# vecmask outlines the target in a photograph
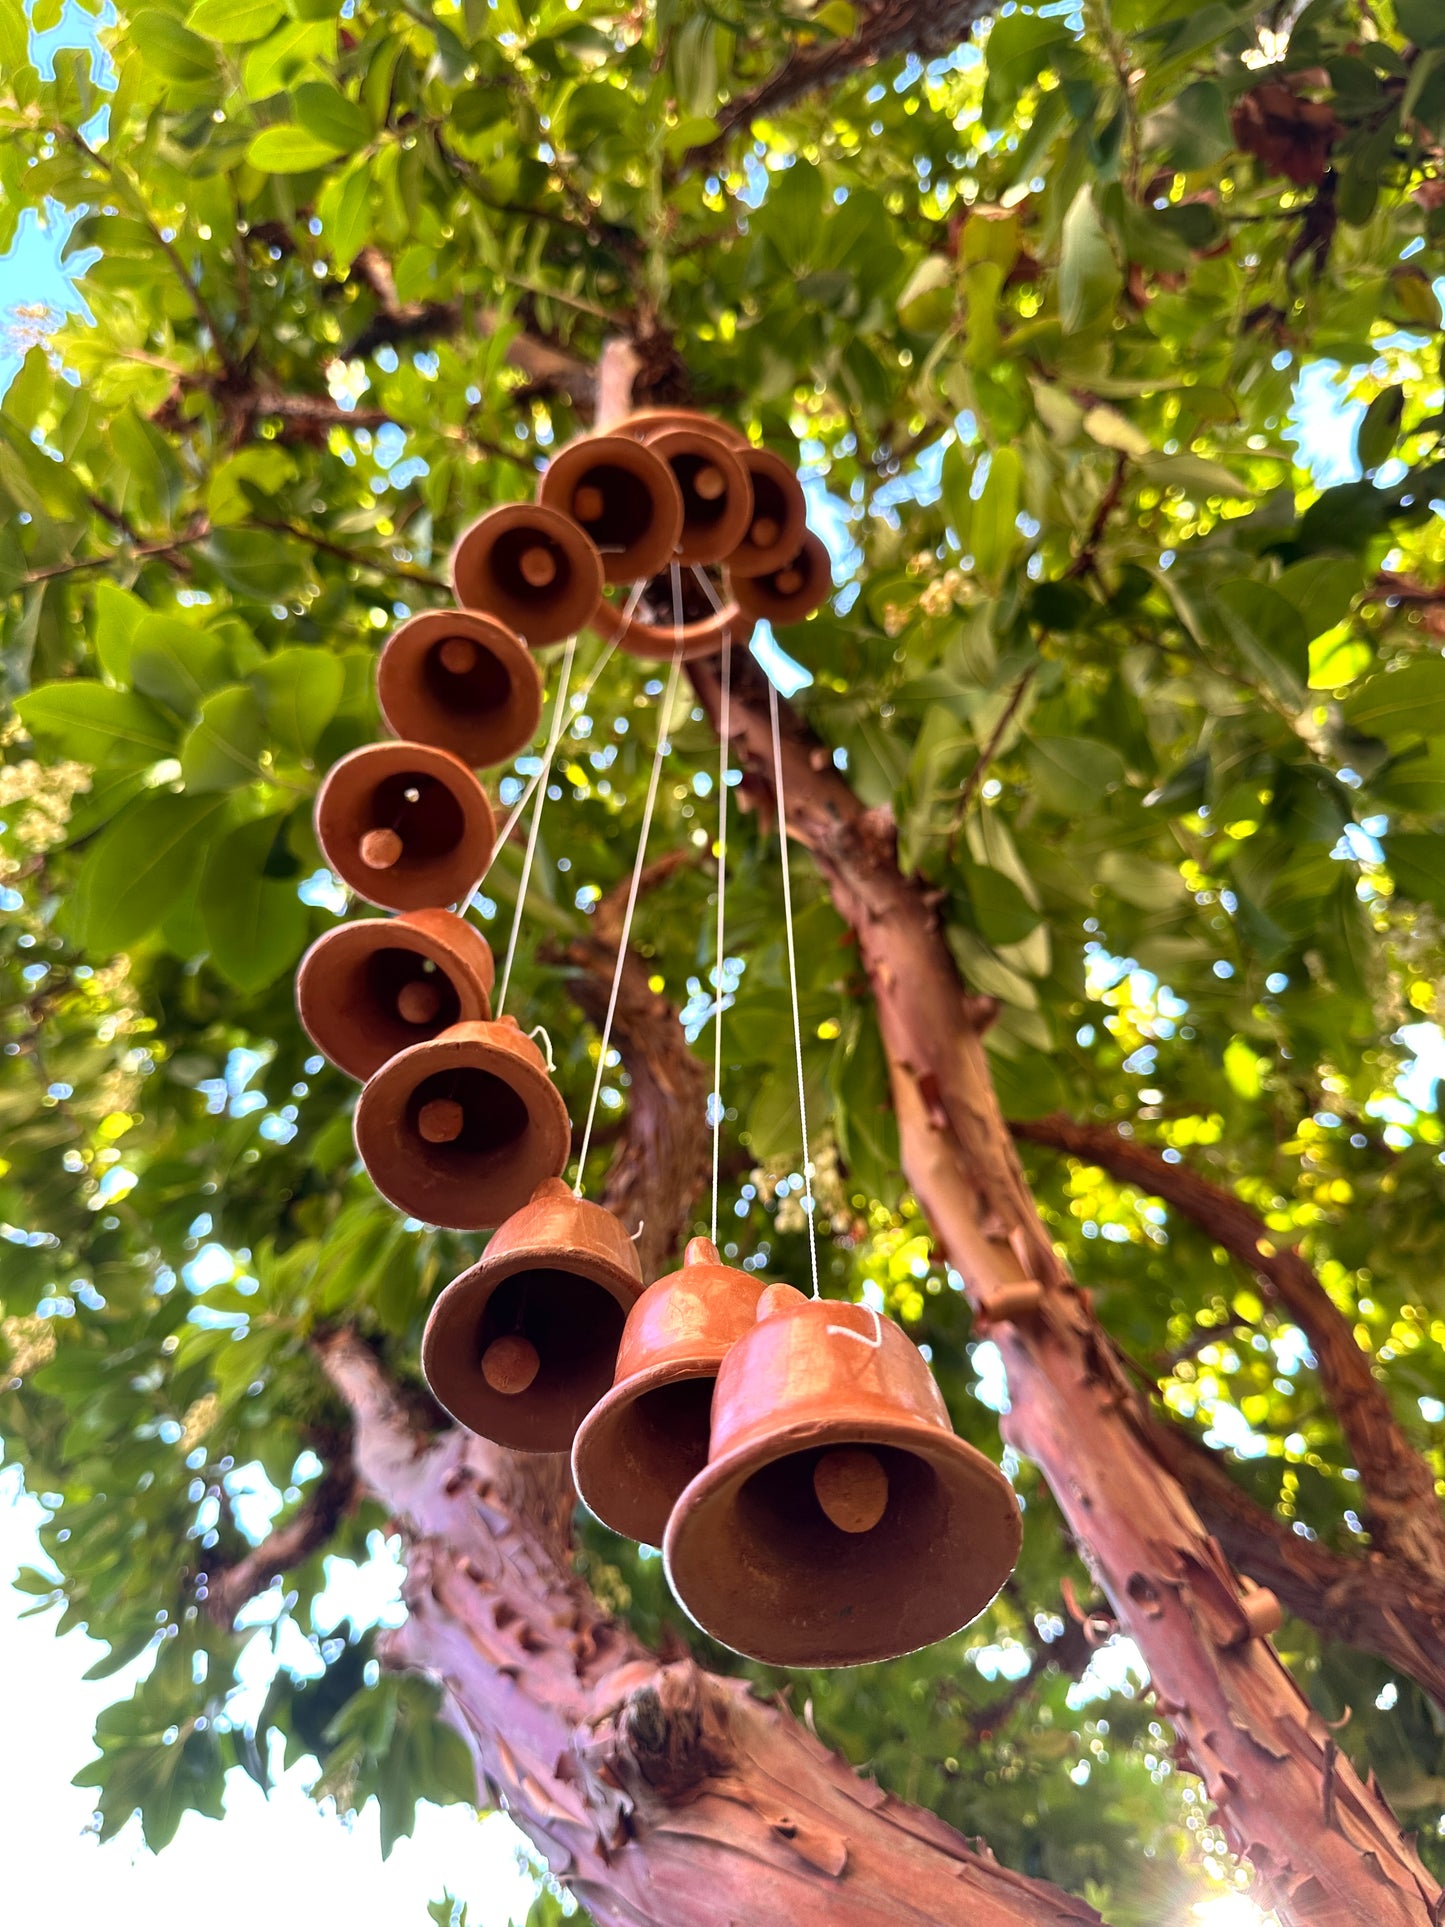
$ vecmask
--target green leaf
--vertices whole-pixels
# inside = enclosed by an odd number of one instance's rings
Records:
[[[131,637],[131,682],[138,691],[187,719],[194,715],[205,695],[225,680],[227,672],[224,643],[195,624],[172,616],[147,614],[139,621]]]
[[[339,157],[345,149],[305,129],[294,125],[280,125],[267,128],[253,138],[247,150],[247,159],[254,166],[265,172],[283,174],[312,171]]]
[[[1040,912],[1031,905],[1016,881],[994,868],[968,863],[961,868],[975,922],[980,934],[992,945],[1006,946],[1021,942],[1041,921]]]
[[[89,764],[149,763],[174,753],[177,738],[174,721],[141,696],[94,681],[80,680],[44,684],[16,702],[17,713],[33,738],[55,755]]]
[[[218,77],[218,64],[214,49],[203,39],[183,25],[174,15],[155,9],[144,9],[131,18],[129,31],[134,44],[155,72],[175,82],[200,84]]]
[[[219,796],[187,796],[155,791],[129,805],[96,840],[88,852],[70,902],[69,918],[79,942],[97,955],[127,949],[151,932],[191,887],[226,802]]]
[[[257,762],[266,742],[265,726],[255,691],[238,683],[215,692],[201,706],[199,719],[183,743],[180,760],[187,793],[231,790],[255,780],[260,773]]]
[[[1370,403],[1357,433],[1356,452],[1362,470],[1369,476],[1389,458],[1395,446],[1403,413],[1405,394],[1403,386],[1393,385],[1382,390]]]
[[[1094,738],[1040,735],[1032,741],[1026,756],[1034,787],[1045,805],[1063,815],[1100,808],[1106,792],[1124,779],[1125,760],[1115,747]]]
[[[187,26],[195,33],[230,44],[241,44],[261,39],[286,16],[283,0],[198,0],[187,17]]]
[[[1064,219],[1058,278],[1060,316],[1065,332],[1074,333],[1096,321],[1112,308],[1122,288],[1122,279],[1116,258],[1088,186],[1079,189]]]
[[[287,817],[282,813],[252,820],[213,846],[200,884],[200,911],[213,962],[225,977],[248,995],[266,987],[293,966],[306,942],[309,914],[296,893],[295,880],[273,879],[265,871],[284,835]]]
[[[984,48],[987,67],[983,111],[990,125],[998,124],[996,118],[1013,110],[1021,94],[1034,83],[1053,57],[1072,46],[1072,37],[1062,19],[1015,12],[1002,18],[995,17]]]
[[[978,574],[988,580],[996,580],[1017,549],[1020,539],[1016,523],[1023,477],[1022,459],[1014,448],[1000,448],[992,453],[987,480],[973,509],[970,543]]]
[[[331,178],[321,196],[317,211],[336,267],[343,272],[349,268],[365,242],[369,230],[374,179],[374,158],[366,155],[344,172]]]
[[[371,139],[371,127],[364,112],[335,87],[323,81],[306,81],[296,89],[292,101],[295,118],[302,128],[316,139],[341,152],[349,152],[366,144]]]
[[[1394,11],[1399,31],[1419,47],[1445,47],[1445,18],[1436,0],[1395,0]]]
[[[1243,501],[1253,500],[1255,491],[1221,463],[1189,453],[1181,454],[1152,454],[1140,460],[1141,474],[1151,483],[1161,488],[1180,487],[1194,500],[1206,500],[1212,497]]]
[[[275,741],[302,756],[309,755],[340,704],[345,682],[345,670],[339,658],[324,648],[293,646],[280,651],[256,669],[251,679],[259,697],[263,715]]]
[[[1141,131],[1142,144],[1183,173],[1207,169],[1235,150],[1235,140],[1229,121],[1224,92],[1216,80],[1204,79],[1192,83],[1175,99],[1145,118]]]
[[[126,686],[131,682],[132,646],[137,627],[150,612],[148,606],[136,596],[109,580],[102,579],[95,584],[93,592],[93,634],[98,659],[105,674],[115,683]]]
[[[296,545],[273,534],[253,530],[229,528],[213,531],[204,549],[224,583],[237,594],[265,601],[277,601],[299,586],[305,575]]]
[[[1359,562],[1350,558],[1317,556],[1295,563],[1285,570],[1276,585],[1279,591],[1298,610],[1311,639],[1322,635],[1344,620],[1364,585],[1364,574]]]
[[[1445,914],[1445,838],[1436,835],[1413,833],[1394,833],[1383,838],[1382,843],[1387,867],[1398,888],[1404,895],[1429,904],[1441,914]]]
[[[1445,736],[1445,658],[1430,656],[1411,661],[1396,670],[1377,675],[1344,703],[1344,715],[1353,728],[1391,743]]]
[[[1308,634],[1300,612],[1274,587],[1244,577],[1218,584],[1213,599],[1229,634],[1248,666],[1287,702],[1302,706],[1309,673]]]

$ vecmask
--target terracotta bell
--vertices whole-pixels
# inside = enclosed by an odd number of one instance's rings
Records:
[[[748,447],[739,453],[753,485],[753,518],[741,541],[726,560],[732,578],[754,578],[786,567],[802,548],[807,534],[806,500],[795,473],[784,460],[770,450]]]
[[[495,1231],[481,1260],[443,1289],[430,1314],[421,1347],[422,1370],[434,1395],[451,1416],[476,1433],[510,1449],[535,1452],[566,1452],[580,1423],[611,1383],[626,1314],[644,1288],[636,1247],[612,1212],[574,1196],[563,1180],[545,1179],[525,1206]]]
[[[621,610],[605,600],[599,603],[589,625],[600,635],[636,657],[670,661],[680,644],[684,661],[718,655],[730,636],[735,647],[746,646],[757,623],[743,613],[735,601],[727,601],[717,612],[689,569],[680,571],[682,625],[680,637],[673,615],[673,593],[670,570],[651,579],[630,622],[623,624]]]
[[[554,508],[518,502],[485,513],[458,540],[451,559],[451,575],[457,598],[464,607],[491,615],[522,636],[532,649],[561,640],[585,627],[600,597],[603,583],[602,559],[591,539],[578,524]]]
[[[661,405],[635,410],[618,424],[615,432],[644,439],[664,429],[685,428],[708,434],[732,447],[743,449],[748,446],[747,437],[728,423],[699,410]]]
[[[571,1150],[571,1129],[565,1103],[547,1073],[542,1053],[509,1016],[496,1021],[464,1021],[391,1057],[363,1088],[355,1113],[356,1147],[379,1192],[402,1211],[426,1223],[462,1230],[490,1229],[520,1210],[544,1179],[561,1174]]]
[[[388,918],[365,918],[339,925],[312,944],[298,966],[296,985],[298,1012],[304,1029],[323,1055],[351,1077],[366,1081],[394,1054],[459,1022],[489,1019],[494,964],[490,947],[476,928],[447,910],[432,908]]]
[[[326,775],[314,806],[316,835],[330,868],[364,900],[399,912],[442,905],[462,899],[487,867],[495,839],[494,821],[488,800],[474,772],[447,750],[413,742],[386,742],[362,746],[341,758]]]
[[[422,613],[402,623],[384,645],[377,668],[377,693],[382,714],[395,735],[446,749],[473,768],[505,763],[532,742],[540,720],[543,696],[542,677],[524,642],[493,617],[454,609]]]
[[[677,547],[677,559],[685,565],[716,563],[728,556],[746,534],[752,519],[751,484],[737,444],[720,435],[714,423],[705,426],[663,426],[647,433],[646,444],[665,460],[677,481],[683,501],[683,524]]]
[[[539,502],[571,517],[583,527],[601,555],[604,580],[609,583],[632,582],[663,570],[674,555],[683,527],[683,498],[674,472],[655,450],[633,437],[613,434],[575,440],[550,462],[539,489]]]
[[[682,1269],[653,1283],[630,1310],[621,1339],[613,1387],[580,1426],[573,1448],[573,1475],[581,1498],[601,1521],[616,1531],[646,1544],[661,1545],[671,1509],[682,1489],[706,1466],[713,1387],[720,1364],[732,1345],[752,1328],[765,1280],[721,1263],[717,1249],[707,1238],[693,1238],[687,1246]]]
[[[785,626],[802,620],[825,602],[832,590],[831,564],[826,547],[817,535],[808,531],[798,552],[783,566],[761,575],[736,577],[731,581],[732,592],[742,611],[756,620],[766,620],[774,626]]]
[[[665,1538],[666,1572],[675,1594],[695,1621],[716,1640],[754,1659],[783,1666],[842,1666],[892,1658],[952,1635],[985,1608],[1014,1567],[1021,1541],[1019,1508],[1009,1483],[994,1464],[956,1436],[927,1363],[899,1326],[862,1306],[806,1299],[787,1286],[771,1286],[760,1302],[757,1322],[723,1360],[714,1397],[709,1464],[678,1499]]]

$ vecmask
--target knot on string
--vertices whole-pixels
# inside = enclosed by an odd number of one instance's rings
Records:
[[[527,1034],[530,1040],[535,1041],[540,1037],[544,1051],[546,1069],[550,1075],[556,1068],[553,1049],[549,1035],[545,1027],[539,1024],[531,1029]]]

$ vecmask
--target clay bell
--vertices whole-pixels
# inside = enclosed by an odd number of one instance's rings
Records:
[[[807,537],[806,502],[796,475],[786,462],[769,450],[748,447],[739,452],[752,484],[753,507],[751,522],[741,541],[726,560],[732,578],[751,578],[769,574],[786,567],[801,550]]]
[[[604,580],[609,583],[632,582],[663,570],[675,553],[683,524],[683,498],[674,472],[655,450],[628,435],[598,435],[573,442],[550,462],[539,489],[539,502],[569,516],[583,527],[601,555]]]
[[[644,1289],[636,1248],[613,1213],[575,1196],[561,1179],[550,1179],[494,1233],[481,1260],[446,1287],[431,1310],[421,1348],[422,1370],[436,1399],[454,1418],[474,1432],[512,1450],[566,1452],[583,1418],[611,1384],[626,1314]]]
[[[402,623],[383,647],[377,670],[377,693],[382,714],[395,735],[446,749],[474,768],[506,762],[532,742],[540,721],[543,693],[539,669],[520,638],[494,618],[461,609],[422,613]]]
[[[718,655],[730,637],[735,647],[746,646],[756,625],[754,619],[745,616],[735,601],[728,601],[718,612],[689,569],[679,572],[682,623],[680,633],[673,615],[673,592],[670,570],[651,579],[630,622],[623,624],[620,610],[605,600],[601,601],[589,625],[607,641],[615,641],[626,652],[643,659],[670,661],[680,646],[682,659],[688,661]]]
[[[318,841],[331,869],[363,899],[386,909],[404,911],[442,905],[463,899],[487,866],[495,840],[494,819],[486,796],[473,771],[449,751],[415,742],[386,742],[363,746],[340,759],[328,773],[318,794],[314,816]]]
[[[1021,1537],[1018,1503],[1000,1469],[955,1435],[927,1362],[899,1326],[861,1306],[805,1299],[787,1286],[772,1286],[760,1302],[757,1322],[722,1361],[714,1399],[709,1464],[681,1495],[666,1532],[665,1559],[669,1583],[686,1610],[711,1637],[753,1659],[785,1666],[841,1666],[892,1658],[952,1635],[985,1608],[1014,1567]]]
[[[399,1209],[425,1223],[461,1230],[490,1229],[520,1210],[544,1179],[561,1174],[571,1150],[571,1131],[566,1106],[549,1077],[541,1052],[510,1017],[495,1021],[464,1021],[391,1057],[364,1087],[355,1114],[356,1147],[377,1189]]]
[[[533,648],[565,639],[586,625],[602,593],[603,562],[592,540],[576,522],[552,507],[513,503],[486,513],[461,536],[452,554],[451,573],[457,599],[464,607],[491,615],[519,634]]]
[[[746,436],[726,422],[698,410],[664,405],[635,410],[617,425],[616,432],[645,439],[664,429],[683,428],[709,435],[736,449],[746,449],[748,444]]]
[[[348,1075],[364,1081],[400,1050],[429,1039],[457,1022],[489,1019],[494,967],[491,949],[479,930],[445,909],[424,909],[392,918],[368,918],[341,924],[315,941],[300,961],[296,981],[297,1006],[303,1027],[322,1054]]]
[[[677,1495],[707,1463],[710,1409],[718,1368],[734,1343],[752,1328],[765,1280],[721,1263],[716,1247],[706,1238],[694,1238],[687,1246],[682,1269],[655,1282],[631,1308],[622,1336],[613,1387],[583,1422],[573,1446],[573,1474],[580,1496],[597,1517],[616,1531],[646,1544],[660,1545]]]
[[[731,553],[747,533],[752,517],[752,488],[738,444],[720,434],[715,423],[704,426],[661,426],[647,433],[646,443],[670,468],[680,489],[683,505],[683,524],[677,547],[677,559],[686,566],[719,562]]]
[[[817,535],[808,531],[798,552],[784,565],[762,575],[735,577],[732,581],[732,592],[742,612],[756,620],[766,620],[775,627],[799,622],[825,602],[832,590],[831,565],[826,547]]]

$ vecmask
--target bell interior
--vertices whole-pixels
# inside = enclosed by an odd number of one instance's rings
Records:
[[[428,1161],[460,1177],[481,1175],[479,1168],[501,1163],[522,1144],[530,1125],[530,1113],[522,1095],[502,1078],[475,1065],[437,1072],[421,1080],[408,1096],[405,1114],[407,1126],[424,1145]],[[422,1108],[436,1100],[452,1101],[462,1108],[462,1125],[457,1137],[440,1144],[422,1141],[418,1122]]]
[[[540,601],[553,602],[564,594],[571,580],[571,564],[565,551],[552,537],[539,528],[524,526],[510,527],[497,536],[485,565],[497,589],[515,604],[535,608]],[[527,582],[521,567],[523,557],[541,548],[550,556],[556,571],[552,581],[542,589]]]
[[[517,1272],[501,1281],[488,1298],[477,1330],[476,1359],[499,1337],[515,1334],[529,1339],[541,1359],[537,1376],[525,1393],[513,1398],[494,1393],[487,1402],[504,1424],[508,1409],[517,1409],[520,1426],[530,1429],[519,1408],[530,1408],[532,1426],[537,1425],[536,1408],[543,1406],[549,1434],[555,1434],[555,1442],[537,1444],[533,1449],[564,1450],[587,1413],[610,1387],[626,1314],[621,1304],[602,1286],[579,1273],[559,1268],[540,1267]]]
[[[603,500],[601,516],[583,523],[592,541],[603,549],[626,548],[647,532],[654,520],[655,507],[651,493],[642,478],[615,464],[599,462],[578,477],[574,487],[573,498],[585,488],[596,489]]]
[[[888,1475],[888,1502],[880,1521],[868,1532],[848,1533],[832,1523],[821,1508],[813,1483],[814,1468],[830,1445],[790,1453],[758,1468],[735,1489],[724,1521],[714,1499],[710,1531],[694,1533],[686,1575],[678,1576],[701,1623],[724,1642],[746,1652],[762,1650],[778,1663],[848,1663],[876,1655],[881,1641],[890,1651],[905,1651],[937,1636],[939,1592],[949,1601],[967,1589],[967,1561],[949,1491],[928,1460],[899,1447],[869,1443]]]
[[[637,613],[639,618],[650,625],[671,627],[674,621],[672,576],[670,570],[650,578],[644,590]],[[689,626],[707,620],[714,612],[713,604],[695,577],[691,567],[679,571],[681,613],[684,624]],[[726,601],[717,571],[709,568],[704,571],[721,601]]]
[[[697,492],[697,478],[702,469],[717,466],[705,453],[679,453],[668,457],[683,496],[685,526],[692,530],[712,528],[729,512],[729,492],[726,486],[715,499],[708,500]]]
[[[512,694],[512,679],[505,665],[477,638],[469,636],[464,638],[473,644],[475,653],[471,666],[462,672],[450,671],[443,659],[445,638],[428,651],[424,661],[423,680],[428,696],[442,711],[472,717],[492,714],[504,708]]]
[[[785,527],[790,513],[790,503],[775,475],[764,470],[752,474],[754,509],[753,518],[754,522],[761,518],[771,519],[781,528]]]
[[[383,947],[369,952],[352,975],[352,982],[344,987],[338,1002],[355,1010],[366,1028],[368,1044],[374,1045],[382,1062],[408,1045],[427,1040],[460,1019],[460,999],[449,975],[416,950],[400,947]],[[411,1023],[402,1016],[397,1005],[402,992],[413,983],[427,984],[441,998],[435,1013],[422,1024]]]
[[[404,843],[400,864],[417,864],[447,855],[458,846],[464,834],[465,820],[461,805],[448,786],[427,773],[401,771],[383,779],[372,792],[367,811],[369,828],[395,829]]]
[[[706,1467],[715,1376],[710,1374],[673,1381],[648,1389],[631,1401],[612,1432],[613,1463],[610,1469],[613,1489],[635,1497],[656,1520],[655,1536],[648,1542],[660,1543],[668,1512],[685,1485]]]

